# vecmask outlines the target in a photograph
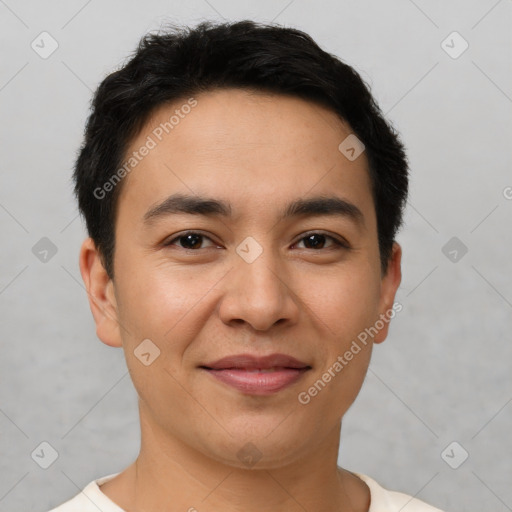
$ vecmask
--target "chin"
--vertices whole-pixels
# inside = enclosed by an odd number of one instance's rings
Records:
[[[242,428],[244,420],[242,417],[238,426],[235,430],[232,424],[226,429],[229,433],[223,431],[222,439],[208,437],[207,444],[203,445],[205,454],[223,464],[242,469],[254,470],[263,469],[277,469],[295,461],[308,450],[304,443],[309,437],[299,426],[291,432],[288,424],[285,427],[282,414],[272,422],[259,420],[256,424],[250,423],[250,429],[246,418],[245,428]]]

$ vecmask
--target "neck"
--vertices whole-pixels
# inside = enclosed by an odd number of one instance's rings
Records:
[[[264,466],[257,463],[251,468],[237,467],[218,461],[191,447],[146,421],[141,421],[141,449],[137,460],[122,473],[101,487],[101,491],[127,512],[180,511],[196,512],[209,511],[233,512],[241,510],[245,512],[260,512],[265,509],[280,512],[333,512],[368,512],[370,498],[368,488],[359,478],[337,466],[341,423],[309,451],[284,465],[276,463]]]

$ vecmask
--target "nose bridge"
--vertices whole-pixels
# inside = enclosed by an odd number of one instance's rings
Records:
[[[282,263],[269,244],[265,247],[254,238],[248,237],[237,246],[234,261],[234,267],[230,274],[220,310],[221,315],[226,322],[236,319],[248,322],[256,329],[263,330],[268,328],[280,319],[292,319],[296,313],[295,303],[288,287],[283,281]]]
[[[252,237],[247,237],[237,248],[236,252],[240,260],[236,264],[239,269],[242,281],[241,288],[238,292],[244,291],[244,294],[251,298],[251,303],[256,307],[260,301],[268,305],[281,299],[283,285],[278,276],[280,264],[269,243],[264,247]]]
[[[248,260],[239,255],[241,261],[237,263],[241,269],[241,273],[247,281],[247,284],[254,288],[254,292],[260,294],[267,291],[273,295],[280,291],[282,284],[278,276],[279,268],[280,264],[270,247],[256,256],[253,260]],[[251,254],[254,250],[252,247],[247,254]]]

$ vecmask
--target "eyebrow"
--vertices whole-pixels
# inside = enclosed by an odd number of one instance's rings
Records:
[[[230,204],[222,200],[205,197],[180,194],[173,194],[147,211],[143,218],[143,224],[148,225],[161,218],[176,214],[188,214],[212,217],[219,217],[232,218],[232,209]],[[308,198],[299,198],[287,204],[280,214],[279,220],[295,217],[306,216],[340,216],[348,218],[360,227],[365,226],[363,213],[357,206],[346,200],[336,196],[317,196]]]

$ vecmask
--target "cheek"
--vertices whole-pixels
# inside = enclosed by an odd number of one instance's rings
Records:
[[[339,344],[347,341],[373,323],[378,314],[380,284],[372,268],[366,265],[357,266],[353,266],[342,269],[310,284],[307,297],[311,307],[324,323],[333,336],[338,340],[337,348],[343,348]]]
[[[366,375],[371,355],[371,345],[360,345],[357,351],[348,350],[340,353],[337,357],[328,363],[315,377],[300,397],[303,402],[310,400],[306,407],[316,408],[316,413],[312,412],[312,417],[321,417],[326,423],[331,424],[342,418],[353,403],[359,393]],[[347,353],[351,354],[350,361],[347,357]]]
[[[374,321],[377,314],[378,298],[377,288],[367,271],[351,269],[351,272],[340,272],[338,276],[318,283],[324,285],[320,288],[315,285],[311,301],[311,307],[319,320],[315,325],[322,326],[323,332],[318,335],[316,351],[319,365],[301,390],[303,394],[298,397],[300,403],[307,407],[311,407],[311,417],[321,417],[327,423],[335,422],[342,417],[357,397],[367,372],[372,350],[372,339],[364,332]]]
[[[122,331],[125,358],[135,386],[143,399],[147,395],[150,401],[155,400],[160,396],[158,391],[161,387],[162,396],[167,396],[173,390],[171,395],[179,397],[181,388],[174,378],[180,381],[187,377],[183,376],[184,366],[187,366],[191,351],[194,347],[194,341],[200,338],[201,332],[211,317],[215,302],[214,286],[226,272],[221,269],[212,273],[201,273],[198,267],[185,270],[174,268],[167,263],[161,264],[143,265],[143,257],[139,255],[139,264],[130,266],[128,259],[119,266],[119,281],[124,284],[119,291],[122,305],[118,311],[121,322],[127,329]],[[148,352],[141,343],[148,338],[152,343],[144,342],[149,346],[150,350],[158,355],[151,364],[146,367],[137,355]],[[121,271],[132,268],[128,273]]]
[[[370,266],[363,265],[333,273],[329,279],[318,279],[310,289],[309,298],[311,308],[319,320],[316,326],[323,326],[323,334],[317,350],[320,364],[317,370],[308,382],[308,388],[304,389],[314,406],[324,410],[324,414],[332,415],[333,420],[341,416],[355,399],[365,378],[371,355],[372,341],[365,330],[372,325],[378,315],[379,289],[379,282]],[[332,412],[326,413],[326,408]]]
[[[165,268],[161,265],[150,263],[151,259],[140,254],[131,256],[127,255],[123,258],[119,258],[118,273],[121,286],[119,292],[121,297],[119,313],[131,332],[139,336],[154,337],[163,341],[172,336],[173,332],[181,328],[188,314],[207,292],[210,286],[210,279],[200,279],[197,272],[183,272],[176,268]]]
[[[182,272],[160,269],[154,266],[146,267],[141,263],[129,266],[126,260],[123,266],[119,265],[119,282],[123,283],[119,291],[120,297],[118,312],[120,320],[127,329],[122,331],[125,360],[134,385],[140,398],[151,411],[155,418],[166,418],[166,413],[161,411],[172,411],[171,402],[175,408],[186,410],[191,398],[186,392],[182,384],[183,378],[181,371],[183,356],[192,340],[196,339],[202,327],[208,319],[208,312],[200,308],[201,300],[214,283],[208,279],[200,286],[201,279],[192,279]],[[122,270],[133,268],[127,272]]]

